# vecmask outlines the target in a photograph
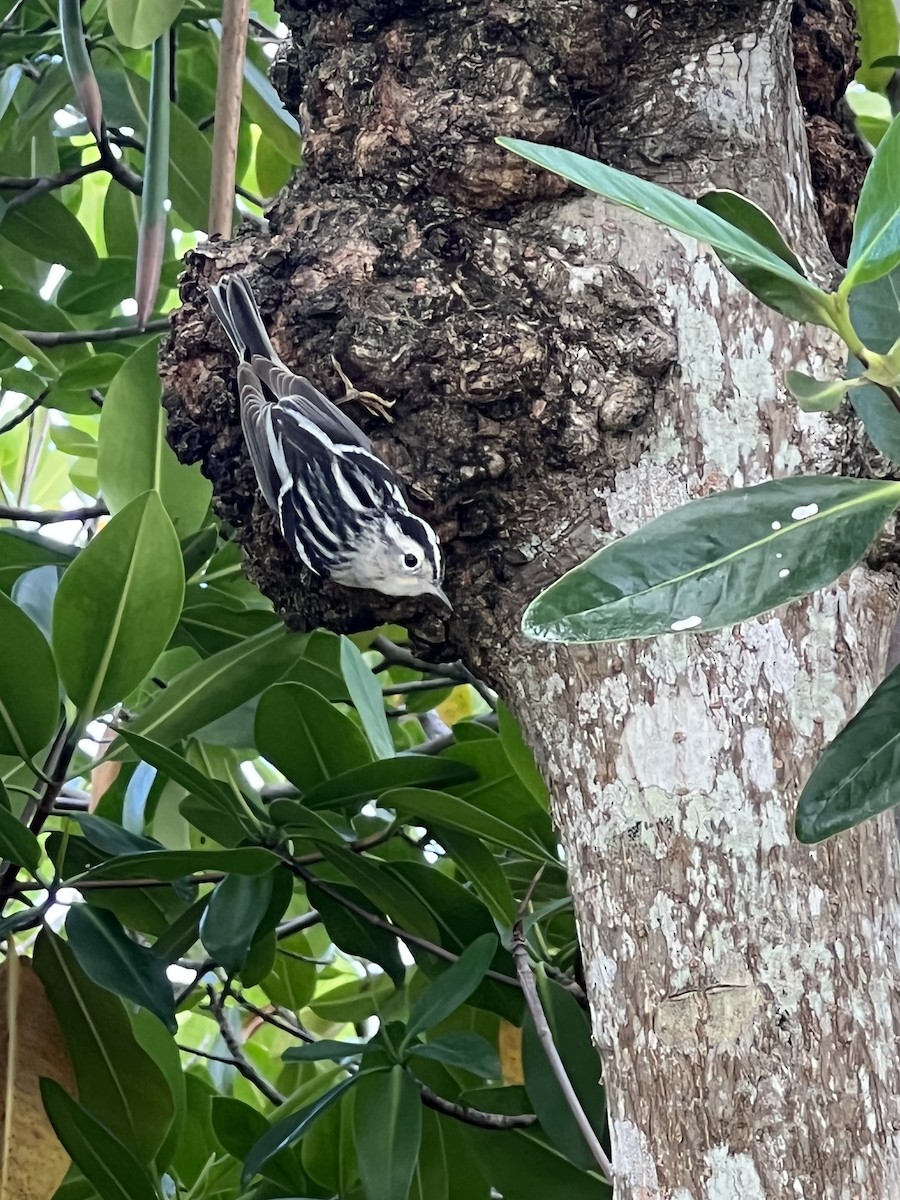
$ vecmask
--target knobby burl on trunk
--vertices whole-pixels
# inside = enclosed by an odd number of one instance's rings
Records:
[[[283,13],[295,40],[274,71],[281,96],[303,119],[305,167],[274,205],[267,234],[245,226],[233,242],[206,244],[192,259],[163,363],[171,438],[182,459],[204,463],[222,516],[239,532],[251,575],[296,626],[354,630],[392,619],[410,627],[425,654],[463,657],[514,701],[550,779],[569,857],[597,1038],[605,1053],[614,1158],[632,1196],[714,1197],[845,1196],[835,1163],[820,1151],[826,1136],[843,1136],[847,1174],[880,1200],[882,1177],[866,1114],[890,1137],[892,1007],[873,998],[889,972],[896,893],[871,825],[846,842],[849,861],[867,863],[873,882],[861,898],[830,848],[812,855],[787,833],[797,783],[824,737],[817,710],[799,719],[782,674],[801,676],[833,648],[844,720],[876,675],[890,595],[869,584],[749,629],[726,644],[698,638],[671,648],[554,651],[526,645],[517,633],[522,606],[546,583],[645,510],[679,501],[737,478],[802,469],[803,449],[830,450],[825,425],[799,427],[774,393],[773,372],[804,346],[832,354],[775,317],[768,348],[766,318],[679,244],[577,202],[563,184],[495,147],[498,133],[560,144],[693,194],[712,186],[743,188],[812,239],[804,248],[828,272],[816,211],[836,257],[846,253],[850,208],[864,165],[839,113],[853,51],[846,0],[804,0],[793,11],[805,120],[798,112],[788,44],[791,9],[785,0],[664,0],[627,6],[615,0],[475,0],[471,3],[287,2]],[[446,545],[447,587],[456,611],[340,589],[308,576],[286,548],[258,493],[239,430],[231,354],[205,303],[206,282],[231,269],[247,271],[282,356],[336,399],[344,393],[332,354],[356,387],[396,401],[391,426],[354,405],[353,412],[408,483]],[[854,1013],[870,1002],[876,1015],[820,1047],[816,1005],[830,987]],[[711,411],[722,429],[743,415],[750,429],[738,455],[705,450],[699,431]],[[718,397],[685,333],[710,326],[725,362]],[[653,463],[654,444],[672,424],[690,459]],[[692,327],[683,300],[714,306],[723,311]],[[681,777],[656,780],[640,758],[674,763]],[[699,406],[681,381],[687,369],[707,388]],[[794,995],[799,980],[819,997],[805,1006]],[[805,128],[817,206],[806,184]],[[840,436],[824,468],[840,468]],[[865,953],[837,954],[838,938]],[[655,1100],[663,1079],[672,1104]]]

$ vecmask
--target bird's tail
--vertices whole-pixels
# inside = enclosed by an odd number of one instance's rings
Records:
[[[280,360],[268,336],[251,288],[244,278],[236,274],[228,277],[225,281],[211,286],[208,293],[211,308],[222,325],[239,358],[249,362],[253,356],[261,356],[276,362]]]

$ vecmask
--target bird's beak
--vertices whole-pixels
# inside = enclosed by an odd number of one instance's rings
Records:
[[[432,593],[444,603],[451,612],[453,611],[453,606],[443,589],[438,585],[434,584],[431,590]]]

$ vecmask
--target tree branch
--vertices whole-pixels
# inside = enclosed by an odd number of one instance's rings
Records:
[[[416,657],[404,648],[396,645],[384,635],[380,635],[373,639],[372,646],[383,655],[385,662],[376,671],[395,665],[417,670],[432,676],[445,679],[457,684],[467,684],[472,686],[493,709],[496,705],[497,698],[494,692],[468,670],[461,661],[450,664],[435,664]]]
[[[278,1106],[284,1103],[284,1098],[249,1062],[228,1023],[228,1018],[221,999],[218,995],[214,986],[208,985],[207,992],[210,1009],[219,1027],[222,1038],[233,1059],[232,1065],[274,1105]]]
[[[489,1113],[450,1101],[440,1096],[424,1084],[420,1084],[420,1093],[423,1104],[434,1111],[474,1126],[494,1130],[525,1128],[534,1126],[538,1120],[535,1114],[503,1114]]]
[[[520,906],[512,930],[512,952],[526,1005],[534,1023],[538,1038],[545,1052],[549,1065],[575,1121],[603,1176],[611,1186],[614,1181],[612,1164],[588,1119],[570,1080],[558,1051],[537,990],[527,948],[523,927],[524,916],[529,906],[532,894],[542,872],[542,867],[530,885]]]
[[[34,511],[23,507],[0,505],[0,519],[32,522],[43,525],[71,521],[87,521],[100,516],[108,515],[108,508],[102,502],[94,505],[72,510],[56,510]]]
[[[30,417],[41,405],[49,393],[50,388],[46,388],[41,391],[38,397],[30,401],[28,405],[8,421],[0,427],[0,436],[9,432]]]
[[[166,332],[170,327],[169,319],[164,317],[147,323],[143,329],[133,325],[93,330],[31,331],[18,331],[35,345],[44,348],[51,348],[63,345],[112,341],[151,334]]]
[[[404,930],[350,900],[324,881],[314,876],[295,860],[286,859],[288,864],[297,876],[319,888],[324,893],[371,925],[381,928],[407,944],[418,946],[437,957],[449,962],[456,962],[460,955],[417,935]],[[520,987],[518,980],[493,970],[487,970],[485,977],[514,988]]]

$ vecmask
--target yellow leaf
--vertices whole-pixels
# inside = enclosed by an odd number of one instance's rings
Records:
[[[448,698],[436,707],[436,711],[443,722],[451,727],[459,721],[471,718],[486,708],[474,688],[465,684],[455,687]]]
[[[0,1200],[50,1200],[69,1168],[69,1158],[57,1139],[44,1111],[39,1086],[40,1077],[49,1077],[75,1095],[75,1078],[56,1016],[29,961],[16,959],[10,939],[7,958],[0,968],[0,1125],[2,1131],[0,1150]]]
[[[507,1086],[524,1084],[524,1074],[522,1060],[522,1029],[506,1021],[501,1019],[499,1033],[499,1049],[503,1081]]]

